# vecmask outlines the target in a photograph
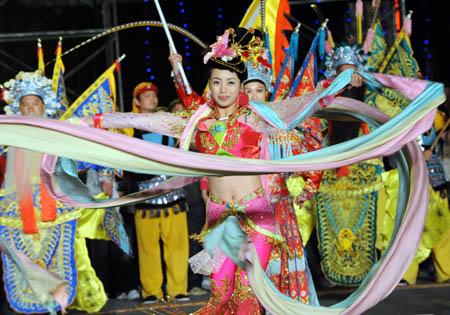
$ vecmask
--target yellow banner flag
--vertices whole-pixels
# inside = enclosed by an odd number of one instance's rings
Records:
[[[118,66],[118,61],[117,61],[107,69],[101,76],[97,78],[95,82],[78,97],[75,101],[66,111],[61,117],[61,121],[72,117],[78,117],[91,116],[98,113],[102,113],[110,111],[116,111],[115,101],[116,99],[116,90],[114,72]]]
[[[409,35],[403,30],[401,30],[398,35],[393,45],[384,60],[378,72],[381,73],[402,76],[418,78],[422,77],[419,66],[417,61],[413,55],[413,51],[409,37]]]
[[[53,71],[52,80],[52,89],[56,95],[57,98],[61,105],[61,113],[65,112],[69,106],[69,102],[67,97],[64,79],[65,68],[61,57],[62,53],[62,39],[60,39],[57,46],[56,53],[56,59]],[[56,115],[56,119],[60,117],[60,115]]]
[[[41,72],[42,76],[45,76],[45,67],[43,50],[40,37],[39,39],[38,37],[37,51],[38,63],[38,69]]]

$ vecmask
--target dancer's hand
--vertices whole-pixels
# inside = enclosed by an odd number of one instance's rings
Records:
[[[351,82],[349,83],[349,87],[347,88],[351,89],[353,87],[360,87],[364,85],[365,83],[365,79],[358,73],[353,73],[352,76]]]
[[[429,150],[426,150],[423,152],[425,160],[427,161],[431,158],[432,154],[433,153]]]
[[[302,208],[304,204],[307,200],[304,194],[303,195],[302,193],[297,196],[295,201],[299,208]]]
[[[112,181],[103,181],[101,182],[102,188],[102,190],[104,194],[111,198],[113,190],[113,185]]]
[[[172,67],[172,70],[175,76],[176,75],[179,73],[178,64],[178,62],[182,63],[182,56],[179,54],[174,54],[172,49],[170,45],[169,46],[170,53],[168,59]]]
[[[208,190],[201,190],[201,196],[205,204],[206,205],[208,201],[209,197],[209,195]]]
[[[360,87],[364,85],[365,84],[365,80],[361,75],[356,72],[355,71],[352,75],[352,77],[351,81],[348,86],[348,89],[351,89],[353,87]],[[352,69],[356,71],[358,71],[358,67],[354,65],[350,64],[343,64],[338,68],[336,73],[339,75],[339,74],[348,69]]]
[[[71,124],[77,125],[81,125],[82,123],[81,119],[77,117],[72,117],[66,120],[65,121]]]
[[[79,117],[72,117],[66,120],[65,121],[71,124],[78,125],[87,126],[91,126],[82,118],[88,118],[86,117],[81,118]],[[92,124],[91,125],[92,127]]]
[[[94,117],[92,116],[87,116],[83,117],[78,118],[85,124],[91,127],[94,125]]]

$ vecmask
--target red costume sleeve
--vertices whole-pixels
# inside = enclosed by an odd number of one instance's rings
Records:
[[[206,100],[203,96],[199,95],[194,91],[193,91],[191,87],[192,92],[189,96],[187,93],[180,73],[175,77],[174,78],[174,82],[176,90],[177,95],[184,107],[188,110],[196,110],[200,105],[205,103],[207,101]]]
[[[323,140],[322,130],[321,123],[320,119],[316,118],[308,118],[299,125],[297,129],[304,135],[300,141],[302,149],[303,148],[302,152],[296,154],[309,152],[321,149]],[[323,171],[296,172],[296,176],[300,176],[305,180],[305,185],[303,190],[300,196],[303,200],[308,200],[314,197],[319,188],[321,180],[323,175]]]
[[[299,172],[296,174],[300,176],[304,179],[305,185],[302,192],[299,196],[304,200],[308,200],[314,197],[314,196],[317,192],[319,188],[321,180],[323,175],[323,171],[309,171],[307,172]]]

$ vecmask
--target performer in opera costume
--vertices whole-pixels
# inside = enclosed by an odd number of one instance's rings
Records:
[[[8,146],[5,179],[0,195],[0,235],[9,247],[20,252],[37,264],[46,272],[51,272],[65,283],[64,292],[65,302],[49,297],[45,302],[41,298],[45,291],[45,286],[39,287],[36,293],[29,289],[29,277],[23,274],[21,267],[6,254],[2,254],[3,262],[5,288],[10,306],[18,312],[31,313],[63,309],[67,306],[89,312],[99,311],[106,303],[107,295],[101,282],[91,264],[85,238],[112,240],[128,254],[131,254],[128,243],[128,239],[123,232],[122,219],[113,208],[96,210],[69,206],[51,197],[42,181],[40,171],[43,154],[39,152]],[[5,108],[6,113],[15,116],[19,115],[33,117],[53,118],[61,106],[51,88],[51,80],[38,72],[20,72],[16,77],[3,84],[3,99],[9,104]],[[105,177],[113,176],[114,169],[96,166],[94,171]],[[87,167],[94,169],[93,165],[81,163]]]
[[[379,200],[378,195],[383,186],[381,176],[383,165],[381,158],[376,158],[333,169],[325,170],[319,190],[315,197],[314,207],[316,211],[318,244],[321,258],[321,268],[326,278],[334,284],[341,285],[359,285],[377,260],[376,245],[376,235],[377,211]],[[331,79],[348,68],[367,72],[366,62],[367,56],[353,38],[350,37],[339,46],[334,48],[326,55],[326,76]],[[331,146],[353,139],[370,132],[368,125],[355,120],[330,118],[328,122],[326,146]],[[344,90],[340,95],[361,101],[364,99],[365,83],[361,82],[359,86]]]
[[[74,244],[78,212],[75,208],[67,206],[51,198],[41,181],[40,172],[42,153],[22,149],[8,146],[5,179],[0,195],[0,234],[9,246],[16,249],[45,269],[51,272],[67,283],[66,292],[68,305],[74,300],[77,284],[77,274],[75,261]],[[56,113],[60,106],[51,88],[51,81],[43,76],[37,71],[32,73],[21,72],[14,78],[4,84],[3,99],[10,104],[4,109],[7,114],[42,117],[50,117]],[[47,311],[48,307],[47,303],[52,305],[51,309],[58,309],[62,307],[55,301],[50,298],[46,304],[28,288],[27,280],[12,259],[3,253],[4,283],[8,300],[12,308],[17,311],[26,313]]]

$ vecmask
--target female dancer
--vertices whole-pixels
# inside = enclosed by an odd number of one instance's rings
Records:
[[[280,229],[281,236],[285,239],[291,237],[285,248],[273,247],[269,261],[269,266],[266,271],[271,280],[280,292],[302,302],[307,303],[314,301],[308,294],[302,295],[307,287],[305,268],[298,268],[298,264],[292,263],[297,259],[303,259],[303,243],[300,230],[290,192],[285,182],[291,175],[303,177],[295,181],[299,184],[300,191],[295,201],[300,209],[304,202],[311,199],[317,191],[322,175],[322,171],[310,171],[291,174],[281,173],[268,175],[268,189],[271,203],[277,224]],[[247,71],[247,77],[242,83],[243,89],[251,101],[268,102],[270,96],[274,91],[274,82],[271,72],[271,67],[267,49],[263,48],[258,55],[247,55],[245,59]],[[277,141],[287,139],[293,155],[300,154],[320,149],[322,140],[320,118],[307,118],[297,127],[295,132],[287,131],[280,133]],[[202,96],[193,93],[188,95],[176,63],[182,62],[182,56],[171,51],[168,59],[171,64],[176,91],[185,108],[190,109],[197,109],[201,104]],[[301,222],[305,228],[306,237],[308,237],[312,222]],[[254,37],[264,38],[255,30]]]
[[[205,56],[204,61],[207,67],[208,81],[211,99],[196,112],[212,107],[212,114],[204,116],[196,122],[194,142],[199,152],[209,154],[258,159],[269,159],[271,155],[268,144],[268,139],[275,139],[281,131],[271,126],[249,106],[248,96],[244,93],[242,83],[247,77],[246,63],[241,55],[260,54],[262,47],[261,39],[253,36],[253,31],[244,29],[228,29],[212,47],[212,51]],[[255,247],[263,268],[267,267],[272,248],[284,244],[283,238],[279,234],[268,192],[267,176],[230,176],[209,178],[210,199],[207,208],[207,222],[204,230],[205,234],[222,222],[229,216],[237,217],[241,227],[250,238]],[[244,271],[239,270],[239,277],[234,277],[237,267],[233,260],[223,255],[215,255],[224,259],[210,275],[212,297],[209,302],[199,313],[260,313],[260,306],[249,285]],[[168,132],[177,120],[185,120],[185,127],[188,123],[186,113],[177,114],[163,113],[140,115],[129,113],[109,113],[101,116],[84,118],[89,124],[104,128],[116,128],[133,127],[155,132]],[[308,286],[305,280],[299,295],[305,297],[304,301],[308,301]],[[295,262],[304,270],[305,260],[302,254]],[[188,122],[194,122],[195,114]],[[182,138],[182,144],[187,140]]]
[[[187,149],[192,141],[200,153],[232,157],[258,159],[279,159],[302,151],[298,139],[292,142],[291,135],[278,128],[260,113],[262,104],[257,102],[249,104],[249,98],[243,91],[243,82],[247,77],[246,60],[252,55],[261,54],[262,42],[260,38],[253,36],[253,30],[229,28],[211,47],[212,51],[205,55],[204,62],[206,64],[210,99],[194,112],[141,114],[127,113],[109,113],[84,118],[85,122],[92,126],[103,128],[134,128],[182,137],[180,147]],[[237,219],[243,231],[247,234],[255,248],[263,269],[267,267],[272,248],[278,246],[286,248],[295,236],[288,232],[285,239],[280,235],[271,204],[267,175],[259,176],[241,176],[209,177],[210,199],[207,206],[207,222],[203,234],[210,232],[229,217],[233,217]],[[211,300],[198,314],[209,313],[260,313],[260,306],[249,285],[244,271],[239,271],[239,282],[234,276],[237,270],[236,257],[227,257],[219,253],[213,257],[214,263],[208,257],[199,269],[208,266],[211,273]],[[306,96],[278,102],[275,106],[282,117],[287,117],[296,111],[296,106],[307,99],[316,97],[327,85],[322,85]],[[305,257],[302,252],[294,255],[284,267],[290,270],[303,271],[307,270]],[[315,291],[309,277],[305,276],[297,292],[304,302],[308,302],[308,296]],[[184,126],[184,130],[179,130],[180,125]]]

